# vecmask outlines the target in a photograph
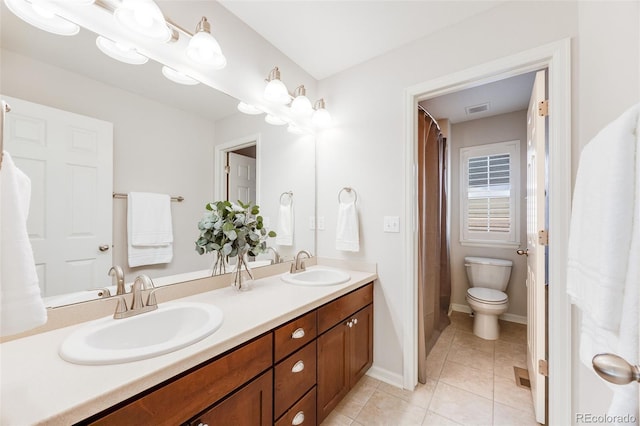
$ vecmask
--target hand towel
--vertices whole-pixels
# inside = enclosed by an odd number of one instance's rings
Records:
[[[171,210],[171,200],[169,195],[164,194],[128,192],[127,217],[128,249],[128,262],[130,267],[167,263],[172,262],[173,252],[173,240]]]
[[[340,202],[339,205],[337,218],[336,237],[336,249],[344,251],[359,252],[359,226],[357,208],[354,200],[349,202]]]
[[[575,186],[569,235],[567,277],[567,290],[572,302],[581,310],[580,359],[590,369],[593,356],[599,353],[613,353],[624,357],[632,364],[638,364],[638,288],[640,284],[640,141],[640,103],[630,109],[596,135],[584,148],[581,155]],[[611,385],[614,395],[609,414],[634,415],[638,418],[638,391],[637,384],[624,386]]]
[[[0,335],[4,336],[19,333],[47,323],[47,313],[40,293],[39,282],[35,267],[35,262],[31,245],[28,235],[27,224],[31,190],[30,180],[23,172],[16,167],[9,153],[5,152],[0,173]]]
[[[293,245],[294,231],[294,214],[293,201],[291,198],[287,205],[280,204],[278,214],[278,220],[276,234],[276,244],[284,246],[289,246]]]

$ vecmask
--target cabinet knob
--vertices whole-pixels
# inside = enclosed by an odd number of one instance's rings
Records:
[[[355,317],[353,320],[352,318],[353,325],[357,325],[358,321],[357,317],[356,319]]]
[[[292,334],[292,338],[295,339],[299,339],[304,337],[305,336],[305,332],[303,328],[297,328]]]
[[[352,328],[354,324],[353,325],[353,320],[351,320],[347,322],[346,325],[351,328]]]
[[[291,424],[295,426],[299,425],[303,423],[305,419],[304,413],[305,412],[301,411],[297,413],[293,419]]]
[[[196,426],[208,426],[208,424],[202,422],[198,422],[198,425]]]
[[[291,370],[293,373],[297,373],[303,371],[305,367],[304,364],[305,363],[301,360],[297,362],[296,362],[292,368]]]

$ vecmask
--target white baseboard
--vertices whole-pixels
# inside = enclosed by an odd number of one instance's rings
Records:
[[[391,385],[403,389],[403,376],[400,374],[394,373],[388,370],[380,368],[374,364],[366,373],[366,375]]]
[[[509,313],[505,313],[500,316],[500,320],[501,319],[505,321],[517,323],[527,325],[527,320],[526,316],[523,316]],[[472,311],[468,305],[460,304],[451,304],[450,308],[450,312],[453,311],[466,313],[471,315]]]

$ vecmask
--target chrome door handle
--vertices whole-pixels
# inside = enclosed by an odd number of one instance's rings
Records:
[[[523,255],[528,256],[528,248],[526,249],[520,249],[516,250],[516,253],[519,255]]]
[[[108,251],[110,248],[111,247],[107,244],[102,245],[98,246],[99,251],[104,252]]]
[[[612,383],[622,385],[627,384],[633,381],[640,382],[640,366],[630,364],[623,358],[617,355],[607,353],[595,355],[592,361],[593,367],[597,374],[604,379]]]

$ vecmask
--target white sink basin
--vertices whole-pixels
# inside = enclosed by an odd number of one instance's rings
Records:
[[[341,284],[350,280],[350,275],[340,270],[324,268],[312,268],[302,272],[294,273],[296,274],[287,273],[281,277],[282,280],[290,284],[306,286],[325,286]]]
[[[122,319],[104,318],[88,323],[71,334],[64,340],[59,350],[60,357],[71,363],[90,365],[116,364],[149,358],[177,350],[197,342],[218,330],[223,322],[223,313],[218,307],[203,303],[169,302],[158,306],[157,310]]]

